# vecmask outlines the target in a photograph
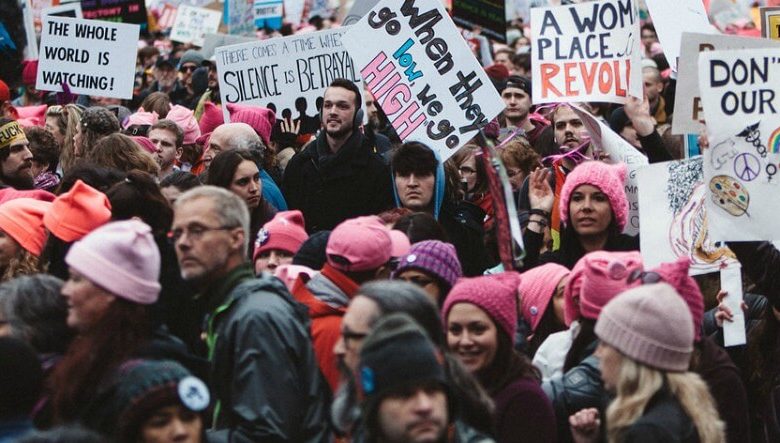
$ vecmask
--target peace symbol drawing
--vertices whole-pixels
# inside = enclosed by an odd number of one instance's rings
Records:
[[[734,171],[736,176],[740,179],[748,182],[756,179],[761,171],[761,162],[755,155],[748,153],[741,153],[734,158]]]

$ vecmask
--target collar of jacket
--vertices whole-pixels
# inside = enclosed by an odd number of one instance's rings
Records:
[[[306,151],[316,166],[323,180],[335,179],[353,176],[357,172],[361,171],[368,163],[372,151],[366,146],[367,140],[359,130],[353,132],[336,154],[330,153],[330,148],[327,142],[327,137],[324,131],[310,144]]]
[[[212,312],[224,304],[229,304],[230,300],[227,299],[233,289],[245,280],[255,278],[252,268],[251,263],[245,263],[236,267],[223,277],[210,284],[203,294],[205,295],[208,312]]]
[[[321,270],[321,274],[332,282],[351,299],[355,296],[360,285],[355,282],[346,275],[337,269],[326,263]]]

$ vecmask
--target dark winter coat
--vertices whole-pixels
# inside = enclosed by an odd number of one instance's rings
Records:
[[[541,389],[538,381],[530,378],[520,378],[509,384],[493,396],[495,407],[494,418],[497,443],[506,443],[518,441],[518,437],[522,436],[522,442],[536,442],[543,443],[556,441],[556,427],[555,416],[549,399]]]
[[[321,133],[316,139],[291,158],[284,172],[282,191],[290,209],[298,209],[303,213],[307,231],[311,233],[322,230],[331,230],[342,221],[359,216],[377,214],[392,207],[392,180],[389,168],[378,155],[373,153],[373,148],[360,131],[355,131],[336,154],[331,154],[325,134]]]
[[[700,441],[698,434],[693,422],[683,409],[679,402],[667,388],[663,388],[656,393],[647,405],[642,416],[623,432],[619,441],[627,443],[696,443]]]

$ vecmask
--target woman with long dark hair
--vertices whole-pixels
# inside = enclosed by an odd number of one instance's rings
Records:
[[[260,179],[260,166],[262,162],[262,154],[243,149],[234,149],[221,152],[214,157],[209,168],[205,184],[216,186],[229,190],[243,199],[248,207],[251,217],[249,238],[254,239],[262,226],[273,218],[276,212],[270,204],[265,201],[262,194],[262,183]],[[250,242],[249,256],[251,256],[253,246]]]
[[[520,276],[514,272],[459,280],[449,293],[442,310],[446,328],[448,347],[491,396],[495,404],[494,421],[496,441],[500,443],[517,441],[519,435],[524,441],[539,442],[550,442],[556,439],[555,417],[549,400],[541,388],[539,372],[532,365],[528,358],[514,350],[513,342],[517,324],[517,311],[516,298]]]

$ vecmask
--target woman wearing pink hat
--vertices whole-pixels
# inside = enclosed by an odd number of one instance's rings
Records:
[[[540,169],[531,174],[529,181],[530,219],[524,238],[526,249],[526,267],[530,268],[539,263],[555,262],[571,269],[578,260],[587,253],[598,250],[613,251],[639,250],[639,238],[621,234],[629,220],[629,208],[624,186],[627,171],[625,164],[610,165],[600,161],[585,161],[568,174],[560,192],[559,208],[553,208],[555,197],[548,181],[549,171]],[[552,211],[558,210],[563,228],[560,234],[560,249],[539,254],[543,245],[545,228],[559,218]]]
[[[254,247],[253,259],[256,276],[265,271],[274,272],[280,266],[292,264],[293,258],[300,247],[308,238],[305,227],[302,213],[298,210],[278,212],[273,219],[264,225],[257,235]]]
[[[523,320],[529,326],[528,349],[528,354],[533,357],[540,345],[546,340],[549,335],[566,329],[564,318],[564,290],[569,278],[570,271],[563,266],[553,263],[548,263],[537,267],[525,272],[521,275],[522,279],[519,288],[519,303]]]
[[[555,416],[549,400],[540,387],[539,372],[526,357],[514,350],[513,343],[517,326],[517,294],[520,278],[517,273],[513,272],[459,280],[450,292],[443,306],[442,315],[445,325],[448,347],[493,399],[495,406],[493,417],[496,441],[500,443],[517,441],[520,437],[525,442],[556,442]]]
[[[7,281],[21,275],[30,275],[40,272],[39,258],[41,254],[46,237],[43,218],[52,203],[30,198],[19,198],[7,202],[0,205],[0,270],[1,274],[0,281]]]

